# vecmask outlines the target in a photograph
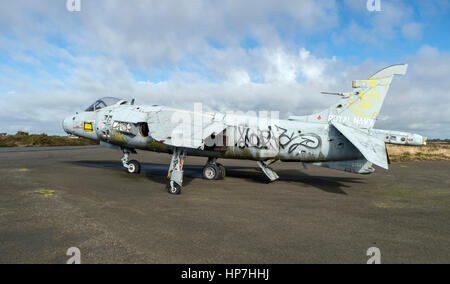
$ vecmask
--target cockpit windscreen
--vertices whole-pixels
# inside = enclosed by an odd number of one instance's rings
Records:
[[[112,97],[106,97],[99,99],[87,108],[85,111],[94,111],[114,104],[121,100],[121,99],[116,98]]]

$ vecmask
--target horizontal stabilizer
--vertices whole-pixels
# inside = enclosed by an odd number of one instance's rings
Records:
[[[386,149],[384,141],[376,137],[362,131],[345,125],[341,123],[336,122],[332,122],[332,125],[338,129],[362,154],[368,161],[385,169],[388,169],[388,165]]]

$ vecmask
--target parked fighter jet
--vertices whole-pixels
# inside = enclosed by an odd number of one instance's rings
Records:
[[[184,159],[189,155],[203,156],[208,158],[203,170],[203,178],[214,181],[225,177],[225,167],[216,161],[220,158],[255,160],[265,175],[272,181],[280,177],[268,166],[277,161],[302,162],[324,167],[361,174],[368,174],[374,171],[373,164],[388,169],[388,158],[385,143],[408,145],[426,145],[426,138],[416,134],[373,128],[394,75],[406,75],[407,64],[388,66],[365,80],[353,81],[352,91],[347,93],[334,93],[340,96],[339,101],[323,111],[308,116],[291,116],[287,120],[269,119],[255,123],[255,117],[209,112],[179,110],[157,105],[135,105],[134,100],[130,101],[107,97],[98,100],[84,111],[63,119],[63,129],[70,134],[99,141],[103,145],[123,150],[122,163],[129,173],[139,173],[141,167],[138,161],[129,159],[130,153],[135,153],[136,149],[170,153],[172,157],[168,172],[170,194],[179,194],[182,188]]]

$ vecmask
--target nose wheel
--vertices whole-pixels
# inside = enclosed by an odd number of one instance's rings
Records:
[[[128,149],[123,149],[123,156],[121,160],[123,165],[127,170],[130,173],[140,173],[141,167],[140,163],[136,160],[128,160],[130,152]]]
[[[141,167],[140,163],[136,160],[131,160],[130,162],[129,160],[127,171],[130,173],[140,173]]]

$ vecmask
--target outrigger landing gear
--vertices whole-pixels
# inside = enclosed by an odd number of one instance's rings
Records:
[[[279,179],[279,177],[275,171],[268,166],[272,164],[277,160],[272,159],[271,160],[259,161],[257,161],[258,166],[259,165],[261,169],[264,173],[270,180],[272,182],[278,179]]]
[[[203,178],[209,180],[215,180],[222,179],[225,177],[226,173],[225,167],[221,164],[216,162],[217,158],[208,158],[208,160],[206,164],[203,169]]]
[[[133,160],[129,161],[129,154],[131,153],[129,149],[124,148],[123,151],[123,156],[121,160],[123,165],[127,170],[130,173],[139,173],[141,168],[141,166],[139,162],[135,160]]]
[[[186,153],[184,149],[174,147],[171,161],[168,174],[168,178],[170,179],[169,185],[168,192],[172,194],[180,194],[182,189],[183,175],[183,166]]]

